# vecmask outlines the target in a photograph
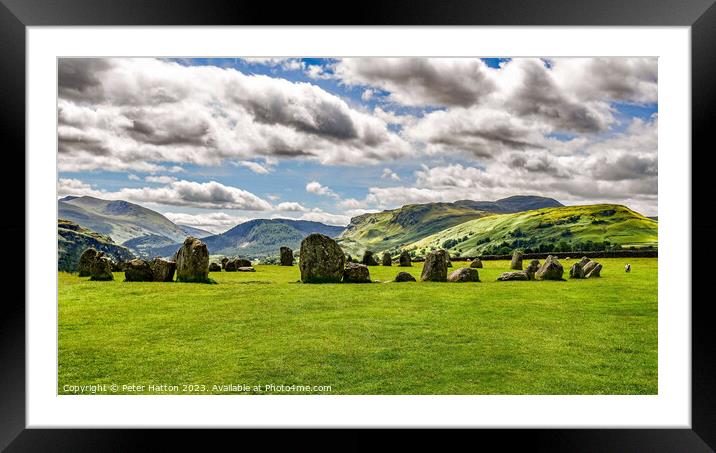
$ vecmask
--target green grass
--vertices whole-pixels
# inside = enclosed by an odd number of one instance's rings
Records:
[[[256,273],[210,273],[217,285],[125,282],[119,273],[112,282],[92,282],[75,274],[59,273],[59,346],[58,393],[65,394],[64,385],[113,384],[168,385],[197,384],[207,386],[202,393],[212,393],[213,384],[281,385],[330,385],[330,394],[657,394],[657,259],[630,258],[632,273],[624,273],[625,259],[600,259],[604,266],[601,279],[527,282],[495,282],[496,277],[509,266],[507,261],[485,261],[480,273],[481,283],[398,283],[301,285],[298,267],[256,266]],[[373,280],[388,280],[404,269],[419,277],[420,265],[410,268],[370,267]],[[566,271],[574,260],[562,261]]]
[[[569,206],[554,208],[547,208],[510,214],[496,214],[465,222],[404,246],[406,250],[428,251],[432,248],[441,248],[447,239],[465,239],[447,250],[452,253],[459,252],[464,256],[476,256],[504,242],[511,243],[516,239],[513,233],[518,230],[525,234],[523,247],[535,247],[541,243],[564,241],[568,243],[579,241],[601,242],[605,240],[624,246],[656,246],[658,242],[658,222],[643,216],[621,205],[601,204],[597,205]]]

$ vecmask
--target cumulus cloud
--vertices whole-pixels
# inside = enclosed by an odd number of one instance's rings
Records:
[[[169,184],[177,180],[178,179],[172,176],[163,175],[159,176],[149,175],[144,178],[146,182],[162,184]]]
[[[275,209],[279,211],[288,211],[299,212],[308,211],[305,207],[300,204],[296,202],[283,202],[276,205]]]
[[[157,172],[161,163],[218,165],[227,157],[243,161],[260,156],[279,158],[307,158],[326,164],[364,163],[403,156],[411,150],[408,144],[389,129],[384,121],[368,113],[356,110],[340,98],[314,85],[260,75],[246,75],[234,69],[209,66],[183,66],[178,63],[154,59],[61,59],[59,74],[60,98],[58,105],[59,166],[61,171],[103,170]]]
[[[317,181],[310,181],[306,186],[306,191],[317,195],[333,197],[338,199],[338,195],[334,192],[328,187],[324,186]]]
[[[238,162],[234,162],[235,165],[247,168],[255,173],[260,174],[268,174],[272,171],[271,167],[267,165],[263,165],[257,162],[249,161],[240,161]]]
[[[381,178],[383,179],[387,179],[395,181],[400,181],[400,176],[389,168],[384,168],[382,175],[381,173]]]

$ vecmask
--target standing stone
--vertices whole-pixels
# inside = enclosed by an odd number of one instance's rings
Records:
[[[476,258],[470,263],[470,267],[473,268],[477,269],[478,268],[483,268],[483,266],[482,262],[480,258]]]
[[[120,260],[116,262],[112,261],[112,271],[115,272],[124,272],[126,266],[126,262],[121,260]]]
[[[562,280],[562,278],[564,271],[562,266],[556,258],[550,255],[549,255],[544,262],[535,275],[537,279],[544,280]]]
[[[371,281],[368,267],[365,265],[357,263],[347,263],[344,270],[343,277],[343,283],[370,283]]]
[[[205,243],[193,237],[187,237],[176,255],[176,267],[177,281],[182,282],[207,282],[208,278],[209,256],[208,249]]]
[[[84,251],[81,255],[79,259],[78,266],[78,275],[81,277],[86,277],[91,275],[91,266],[93,262],[97,256],[97,252],[94,248],[89,248]]]
[[[382,265],[385,266],[391,266],[392,264],[392,260],[390,255],[386,252],[384,252],[382,256]]]
[[[256,272],[255,268],[254,268],[250,266],[247,266],[243,267],[238,267],[237,270],[239,272]]]
[[[598,263],[594,261],[589,261],[583,265],[583,272],[585,276],[595,267]]]
[[[529,275],[524,271],[513,271],[511,272],[505,272],[500,275],[497,279],[497,281],[523,281],[530,280]]]
[[[227,257],[223,257],[221,260],[221,268],[224,269],[226,268],[226,264],[229,262],[229,258]]]
[[[291,248],[287,247],[283,246],[285,247],[280,247],[280,265],[283,266],[292,266],[294,258],[293,257],[293,251]]]
[[[337,242],[328,236],[317,233],[313,233],[302,240],[299,255],[299,265],[301,276],[301,280],[305,283],[339,283],[343,277],[345,258],[343,252]]]
[[[585,273],[582,267],[581,262],[575,262],[571,267],[569,271],[569,275],[570,279],[583,279],[585,274]]]
[[[174,280],[174,276],[176,269],[176,262],[168,260],[156,256],[149,264],[151,271],[153,281],[158,282],[171,282]],[[220,267],[215,263],[213,263],[220,271]]]
[[[399,266],[402,267],[412,267],[410,254],[406,251],[402,251],[399,258]]]
[[[513,253],[511,262],[510,269],[515,270],[522,270],[523,266],[522,262],[523,252],[519,250],[515,250]]]
[[[252,265],[251,261],[247,259],[238,258],[234,260],[235,267],[237,268],[237,269],[241,267],[251,267]]]
[[[112,264],[110,259],[108,257],[99,255],[95,257],[95,259],[91,262],[90,267],[90,280],[97,281],[108,281],[114,279],[111,268]]]
[[[479,282],[479,275],[477,269],[473,268],[459,268],[452,272],[447,278],[447,282]]]
[[[525,272],[530,280],[534,280],[536,272],[538,271],[540,267],[540,263],[537,259],[533,259],[525,270]]]
[[[125,281],[134,282],[145,282],[153,280],[152,272],[149,263],[142,259],[133,259],[126,264],[125,271]]]
[[[372,251],[366,250],[363,256],[361,263],[368,266],[376,266],[379,264],[376,260]]]
[[[592,268],[591,266],[588,272],[585,271],[585,278],[596,278],[600,277],[600,273],[602,269],[602,264],[600,263],[596,263]]]
[[[440,249],[429,253],[426,257],[421,276],[421,281],[426,281],[445,282],[447,279],[447,251]]]
[[[222,267],[218,264],[214,262],[211,262],[209,265],[209,272],[220,272],[222,269]]]
[[[227,272],[236,272],[238,267],[236,261],[234,260],[228,260],[225,264],[223,269]]]
[[[583,269],[590,261],[591,260],[587,257],[586,256],[582,257],[579,263]]]
[[[394,280],[396,282],[415,282],[416,280],[410,273],[406,272],[399,272],[396,276]]]

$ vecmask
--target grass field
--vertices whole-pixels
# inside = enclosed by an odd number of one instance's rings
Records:
[[[74,393],[77,385],[118,384],[117,393],[285,393],[252,386],[279,385],[330,386],[330,390],[290,392],[322,394],[657,394],[657,258],[599,259],[604,265],[602,279],[528,282],[495,282],[496,277],[509,266],[507,261],[486,261],[480,272],[481,283],[400,283],[301,285],[298,267],[256,266],[256,273],[211,273],[218,284],[156,283],[128,283],[119,272],[113,282],[92,282],[75,274],[59,273],[58,394]],[[391,280],[400,269],[419,277],[420,265],[408,269],[395,267],[370,267],[373,280]],[[214,386],[248,384],[249,391]],[[159,387],[150,391],[148,385],[177,385],[177,389]],[[630,275],[623,271],[626,262],[633,264]],[[148,386],[123,390],[122,385]],[[573,261],[562,261],[566,272]],[[115,393],[102,386],[98,393]]]

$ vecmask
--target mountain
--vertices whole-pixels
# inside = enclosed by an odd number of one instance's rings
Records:
[[[340,235],[344,228],[311,221],[283,219],[255,219],[238,225],[231,229],[221,234],[204,237],[202,241],[206,243],[210,254],[215,255],[240,256],[252,258],[278,255],[280,246],[288,246],[295,250],[299,249],[301,240],[312,233],[319,233],[334,237]],[[176,243],[167,246],[155,247],[148,249],[150,255],[167,256],[172,256],[182,244]]]
[[[58,219],[58,270],[61,271],[73,272],[77,270],[77,266],[80,256],[86,249],[91,248],[104,252],[108,256],[115,261],[124,261],[135,258],[128,248],[115,244],[109,237],[82,227],[76,223],[63,219]]]
[[[70,196],[58,200],[58,217],[70,220],[84,227],[99,233],[110,236],[116,243],[124,243],[132,239],[150,235],[165,237],[174,242],[181,242],[187,235],[183,229],[162,215],[150,209],[122,200],[110,201],[87,196],[77,197]]]
[[[529,249],[535,251],[569,251],[575,244],[580,243],[577,248],[584,250],[594,245],[585,245],[589,242],[601,244],[605,241],[625,247],[657,246],[658,240],[658,223],[631,210],[625,206],[609,204],[570,206],[540,209],[508,214],[497,214],[465,222],[402,247],[410,251],[414,250],[419,257],[434,248],[444,248],[452,254],[460,254],[464,256],[477,256],[481,254],[497,254],[510,253],[515,248]]]
[[[554,199],[534,196],[515,196],[495,201],[479,201],[463,200],[452,203],[445,202],[407,205],[397,209],[365,214],[352,218],[350,224],[337,240],[346,253],[356,256],[369,249],[377,252],[396,249],[456,225],[496,213],[511,213],[546,207],[558,207],[563,205]]]
[[[213,233],[202,229],[187,225],[181,224],[175,224],[182,229],[187,236],[192,236],[197,238],[201,238],[213,235]]]

